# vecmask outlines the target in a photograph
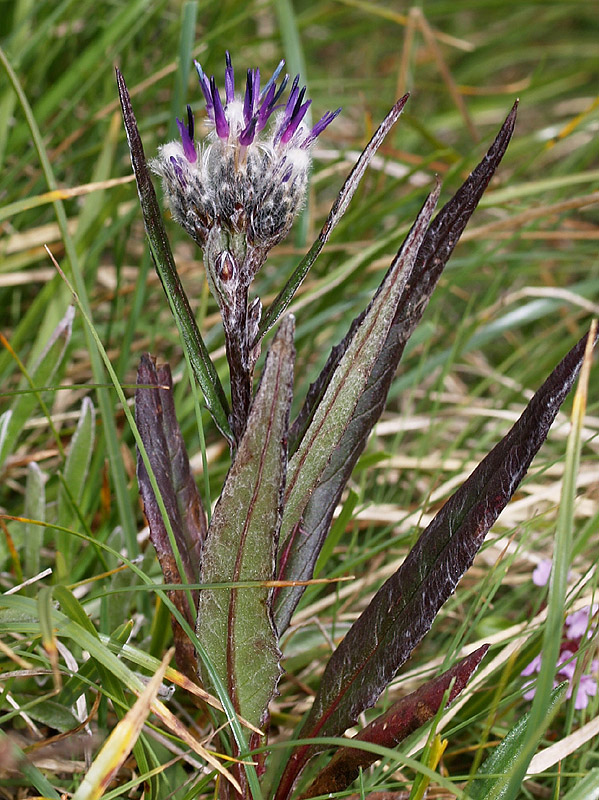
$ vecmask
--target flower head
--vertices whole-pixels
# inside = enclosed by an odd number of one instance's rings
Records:
[[[280,62],[270,79],[262,86],[259,69],[247,70],[244,93],[236,94],[234,70],[228,51],[226,57],[224,98],[222,97],[214,77],[208,78],[199,63],[195,63],[201,89],[205,98],[207,115],[212,128],[207,141],[198,146],[194,138],[194,115],[188,105],[187,123],[177,120],[181,139],[160,147],[158,156],[151,164],[154,171],[162,177],[165,194],[174,217],[202,248],[206,248],[212,229],[218,229],[219,249],[223,238],[241,234],[244,240],[242,249],[249,246],[266,252],[286,235],[303,201],[310,164],[310,149],[315,140],[337,115],[341,109],[326,114],[311,128],[304,123],[311,101],[305,99],[306,87],[299,87],[299,75],[293,80],[286,102],[282,98],[290,78],[288,74],[276,85],[285,62]]]

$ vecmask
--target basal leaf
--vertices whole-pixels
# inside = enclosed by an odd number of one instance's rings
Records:
[[[178,275],[144,154],[143,146],[127,88],[121,72],[117,67],[116,75],[125,128],[143,216],[146,233],[155,267],[169,301],[196,378],[201,388],[208,408],[216,424],[232,444],[233,439],[228,420],[228,404],[217,372],[211,360]]]
[[[490,646],[483,645],[449,670],[393,704],[385,713],[375,719],[355,736],[354,740],[372,742],[391,749],[435,716],[441,706],[446,692],[451,688],[447,702],[447,706],[462,692]],[[367,769],[377,758],[376,754],[352,748],[339,748],[327,766],[319,773],[306,792],[302,793],[302,800],[344,790],[358,777],[360,769]]]
[[[302,535],[287,543],[288,551],[285,568],[280,577],[290,580],[307,580],[311,578],[316,560],[329,529],[334,511],[340,500],[344,488],[376,422],[384,409],[388,392],[406,343],[420,320],[444,267],[503,156],[513,133],[516,115],[515,104],[485,157],[477,166],[454,196],[440,211],[430,225],[419,250],[409,284],[399,304],[385,344],[368,380],[367,386],[357,405],[352,418],[311,497],[303,515]],[[364,311],[353,323],[345,339],[334,348],[321,374],[310,388],[304,405],[290,432],[290,453],[294,452],[305,433],[339,362],[364,316]],[[276,614],[277,627],[280,633],[285,630],[305,588],[297,586],[283,589],[277,597]]]
[[[192,474],[186,449],[176,418],[172,389],[172,378],[168,365],[157,366],[149,355],[142,355],[136,381],[151,388],[136,389],[135,406],[136,424],[145,447],[173,532],[177,549],[185,575],[180,575],[169,536],[146,469],[138,452],[137,469],[139,487],[150,529],[150,539],[156,550],[166,584],[195,583],[199,582],[201,549],[206,533],[206,520],[201,500]],[[196,674],[196,661],[195,650],[177,622],[172,620],[177,662],[181,670],[190,677]],[[195,608],[197,604],[197,592],[192,592],[193,608],[189,607],[185,593],[181,591],[169,592],[170,597],[193,628],[195,621]]]
[[[274,563],[281,519],[281,508],[286,474],[288,418],[292,392],[294,356],[293,338],[294,320],[287,316],[282,322],[268,353],[260,385],[252,406],[245,431],[212,518],[202,556],[201,582],[206,584],[249,580],[268,581],[274,578]],[[198,638],[206,650],[238,713],[255,725],[261,725],[280,676],[280,656],[271,613],[271,589],[266,587],[205,589],[200,592],[197,629]],[[206,688],[213,688],[208,675],[201,671]]]
[[[446,503],[422,534],[399,569],[379,590],[370,604],[352,626],[328,663],[312,708],[301,729],[300,736],[310,737],[341,734],[354,722],[362,711],[372,705],[429,629],[438,611],[454,590],[463,573],[469,568],[488,531],[512,496],[545,438],[562,403],[572,386],[581,366],[587,339],[585,335],[564,358],[533,397],[517,422]],[[287,766],[280,797],[285,796],[314,748],[302,747],[294,752]]]
[[[400,299],[410,277],[414,261],[438,199],[440,188],[438,184],[427,200],[377,293],[367,308],[360,325],[355,328],[353,336],[331,377],[321,401],[315,411],[310,425],[289,464],[281,533],[283,541],[283,560],[296,536],[302,537],[300,522],[307,503],[352,417],[367,384],[368,378],[386,340]],[[277,618],[278,631],[282,629]]]
[[[279,294],[265,313],[259,327],[257,340],[261,339],[275,323],[288,306],[305,277],[328,240],[332,232],[344,214],[370,162],[390,130],[401,114],[410,95],[406,94],[398,100],[382,122],[354,166],[346,180],[322,228],[318,237],[306,255],[301,261]]]

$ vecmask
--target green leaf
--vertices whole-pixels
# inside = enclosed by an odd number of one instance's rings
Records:
[[[520,754],[525,741],[528,737],[527,730],[530,714],[526,714],[518,720],[516,724],[482,764],[472,782],[468,786],[467,793],[470,800],[501,800],[505,798],[510,776],[520,759]],[[567,691],[568,683],[564,682],[552,691],[549,702],[544,712],[541,727],[534,732],[538,743],[557,712]]]
[[[13,759],[18,765],[23,777],[45,798],[49,798],[52,800],[60,800],[60,796],[55,790],[47,778],[32,764],[27,759],[26,755],[18,746],[10,736],[0,730],[0,742],[5,753],[4,757],[9,763]]]
[[[94,405],[90,398],[86,397],[83,401],[80,418],[70,443],[67,453],[63,475],[64,484],[60,487],[58,499],[58,524],[66,528],[71,528],[77,517],[73,504],[78,506],[81,500],[86,482],[95,439],[95,421],[96,415]],[[58,549],[65,559],[67,566],[71,564],[72,538],[67,534],[61,534],[58,538]]]
[[[24,516],[28,519],[43,521],[46,513],[45,494],[45,478],[44,474],[36,462],[32,462],[28,465],[24,507]],[[25,545],[25,575],[33,576],[40,572],[40,552],[43,541],[43,528],[33,524],[26,524],[23,533]]]
[[[145,158],[143,147],[128,91],[122,74],[117,67],[116,75],[123,116],[147,237],[155,266],[174,316],[196,378],[201,388],[208,408],[217,426],[231,443],[233,439],[228,420],[228,404],[218,375],[202,337],[177,272],[173,256],[163,223],[160,210]]]
[[[408,283],[414,262],[438,199],[440,188],[439,184],[429,196],[385,278],[367,309],[359,326],[353,327],[351,339],[331,376],[322,398],[316,407],[308,428],[289,463],[281,535],[283,543],[279,569],[281,571],[300,528],[302,514],[329,461],[352,418],[357,405],[367,385],[368,379],[385,343],[399,303]],[[290,595],[282,595],[284,602],[279,602],[276,609],[276,621],[279,632],[284,629],[288,614],[287,601],[294,602]]]
[[[281,519],[281,504],[285,478],[288,417],[292,393],[294,354],[293,340],[294,322],[292,317],[285,317],[269,350],[261,381],[248,418],[248,424],[214,512],[204,548],[201,576],[201,583],[249,580],[273,580],[276,547]],[[237,712],[255,725],[261,725],[280,676],[280,655],[271,615],[271,589],[265,586],[253,588],[207,589],[200,592],[197,632],[198,638],[208,653],[219,676],[227,688]],[[202,670],[206,688],[213,688],[208,675]]]
[[[94,626],[80,603],[71,591],[65,586],[61,584],[56,584],[53,588],[52,592],[55,598],[60,604],[61,610],[65,615],[85,629],[92,635],[98,638],[98,634]]]
[[[80,723],[76,716],[63,705],[58,702],[50,700],[32,703],[27,710],[27,715],[33,719],[59,731],[64,733],[77,727]],[[36,697],[18,693],[14,693],[14,698],[19,705],[25,705],[29,702],[36,699]]]
[[[74,306],[69,306],[67,312],[54,331],[41,355],[26,373],[21,388],[30,388],[32,392],[26,392],[16,396],[10,409],[3,417],[0,427],[0,468],[4,463],[7,456],[11,454],[25,423],[29,420],[40,400],[40,394],[35,387],[45,387],[51,385],[53,379],[64,358],[67,346],[70,340],[74,315]]]
[[[599,800],[599,768],[596,767],[590,770],[585,777],[578,781],[574,787],[563,797],[563,800]]]

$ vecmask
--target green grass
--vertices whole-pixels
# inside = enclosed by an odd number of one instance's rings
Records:
[[[130,400],[140,353],[147,351],[172,366],[178,416],[206,503],[217,497],[229,464],[228,450],[190,388],[188,370],[164,294],[149,261],[134,184],[129,179],[131,172],[114,79],[115,63],[127,81],[148,157],[173,133],[173,117],[203,106],[187,48],[222,85],[225,49],[230,49],[239,80],[248,65],[270,71],[282,56],[303,70],[316,118],[341,104],[343,113],[318,141],[308,205],[289,239],[274,252],[254,284],[261,298],[272,299],[313,240],[352,163],[400,91],[411,90],[409,104],[330,241],[292,305],[297,317],[296,404],[300,402],[330,351],[375,289],[437,173],[444,179],[443,203],[479,160],[517,95],[521,102],[515,137],[406,351],[383,421],[352,478],[356,510],[322,568],[321,577],[356,576],[351,582],[309,587],[285,644],[286,666],[301,682],[284,681],[272,711],[274,739],[284,739],[306,708],[305,687],[315,688],[333,638],[339,637],[400,560],[428,518],[509,427],[529,396],[599,312],[599,172],[597,158],[597,14],[588,2],[478,3],[431,0],[421,8],[479,139],[475,142],[432,50],[418,27],[407,53],[405,4],[350,0],[180,3],[146,0],[127,3],[14,0],[0,14],[0,42],[6,61],[0,72],[0,330],[11,347],[0,350],[0,412],[18,407],[23,415],[17,440],[0,471],[1,513],[48,521],[48,528],[2,519],[0,588],[3,592],[52,568],[1,605],[0,724],[18,750],[27,752],[28,766],[0,774],[0,797],[72,793],[118,717],[134,702],[135,671],[153,672],[168,645],[168,624],[153,587],[162,577],[144,530],[135,474],[135,443],[126,415],[81,312],[77,311],[68,350],[34,404],[18,400],[32,397],[21,363],[35,382],[34,365],[72,299],[43,247],[47,245],[72,283]],[[436,797],[450,797],[448,782],[461,783],[527,710],[519,672],[538,651],[543,633],[542,594],[530,581],[536,563],[553,552],[563,476],[570,487],[576,458],[565,459],[570,403],[560,416],[523,486],[489,536],[483,551],[409,663],[382,699],[386,704],[479,640],[494,644],[463,704],[441,728],[448,743]],[[577,489],[571,489],[559,516],[560,555],[571,562],[565,609],[594,592],[599,546],[598,474],[599,380],[595,371],[590,377]],[[146,784],[146,798],[207,798],[215,789],[204,773],[180,760],[161,769],[183,745],[154,717],[111,789],[111,796],[139,797],[144,774],[159,768]],[[598,716],[599,698],[579,713],[568,700],[554,719],[542,746],[564,742],[562,758],[524,784],[514,797],[565,796],[599,760],[594,738],[569,751],[567,736]],[[167,221],[175,260],[224,385],[228,376],[216,306],[208,294],[199,253],[174,223]],[[62,647],[56,658],[66,688],[76,664],[89,684],[77,713],[82,721],[100,696],[87,733],[74,733],[45,750],[36,743],[77,726],[71,702],[58,715],[49,651],[53,627]],[[425,739],[419,735],[362,777],[362,791],[410,789]],[[72,588],[93,627],[97,661],[84,663],[84,644],[69,610],[54,611],[47,588],[58,583]],[[82,485],[66,463],[86,395],[98,411],[94,440],[85,438],[90,469]],[[200,737],[210,730],[209,721],[180,689],[168,706]],[[129,619],[135,621],[128,644],[118,640],[118,630]],[[195,16],[195,37],[183,23]],[[58,187],[64,196],[44,196]]]

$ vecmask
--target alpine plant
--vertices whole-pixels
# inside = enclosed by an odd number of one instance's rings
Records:
[[[221,798],[259,796],[285,800],[298,790],[303,798],[343,791],[378,757],[359,743],[394,748],[463,691],[489,647],[483,646],[393,705],[358,732],[351,746],[339,748],[327,765],[321,756],[306,780],[304,766],[330,746],[321,737],[340,737],[375,703],[425,634],[475,556],[489,530],[518,487],[582,366],[586,337],[575,345],[535,394],[517,422],[434,517],[396,572],[384,583],[338,645],[325,668],[311,708],[296,728],[287,750],[276,749],[266,758],[270,701],[276,696],[282,671],[280,643],[314,569],[350,475],[381,412],[402,355],[455,246],[506,151],[517,118],[515,104],[483,158],[451,199],[434,215],[441,188],[433,188],[372,299],[334,348],[294,420],[290,420],[295,358],[293,317],[285,310],[344,213],[372,157],[400,115],[409,97],[399,99],[384,119],[347,178],[314,244],[264,312],[259,296],[250,297],[250,286],[272,248],[284,239],[305,199],[313,144],[341,111],[328,111],[311,127],[306,121],[310,102],[298,76],[283,75],[283,60],[264,84],[258,69],[247,69],[244,91],[237,91],[230,53],[226,54],[224,90],[195,63],[210,132],[203,141],[197,139],[194,113],[188,105],[186,119],[177,121],[179,140],[162,145],[149,167],[162,179],[164,199],[173,217],[200,247],[208,282],[222,314],[231,390],[223,386],[199,330],[176,269],[125,82],[117,68],[117,82],[146,231],[155,266],[169,300],[192,369],[214,421],[231,448],[231,466],[210,520],[206,516],[176,419],[168,365],[158,366],[148,354],[141,359],[136,396],[136,421],[143,446],[138,454],[138,478],[146,516],[167,584],[182,586],[170,594],[178,669],[218,697],[225,711],[214,724],[226,723],[214,743],[228,758],[217,788]],[[259,381],[253,378],[264,335],[277,325]],[[484,763],[474,781],[486,776]]]

